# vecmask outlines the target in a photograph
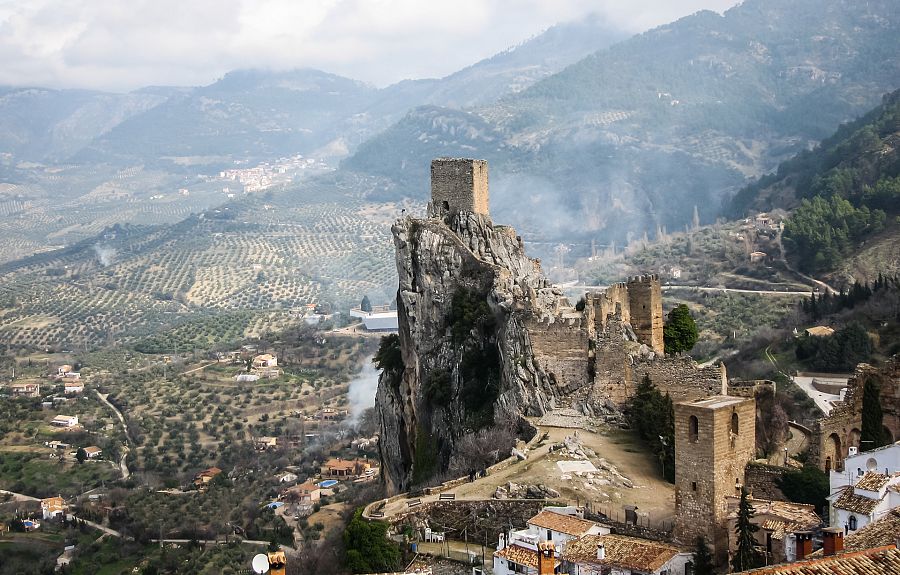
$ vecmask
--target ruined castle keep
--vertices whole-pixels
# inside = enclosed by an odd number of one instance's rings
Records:
[[[755,423],[756,411],[754,399],[720,395],[675,404],[675,448],[676,488],[675,492],[676,510],[675,537],[683,544],[691,546],[699,535],[706,540],[717,564],[723,564],[727,559],[728,545],[726,497],[740,494],[740,489],[744,482],[745,467],[755,456]]]
[[[431,199],[425,219],[405,217],[392,226],[399,282],[397,297],[401,369],[383,372],[375,400],[382,424],[383,476],[390,492],[402,491],[447,467],[459,437],[502,420],[514,420],[523,415],[541,415],[555,408],[574,408],[591,416],[622,406],[645,375],[677,401],[725,393],[726,379],[723,365],[700,369],[688,356],[665,357],[663,346],[663,312],[659,277],[648,275],[636,277],[603,290],[585,294],[583,306],[571,304],[544,276],[539,262],[526,256],[522,240],[510,227],[494,225],[489,214],[488,166],[484,160],[440,158],[431,163]]]

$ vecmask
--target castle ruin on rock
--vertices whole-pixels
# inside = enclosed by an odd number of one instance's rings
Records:
[[[555,408],[573,408],[592,416],[620,408],[645,375],[676,400],[689,400],[726,392],[725,366],[698,367],[688,356],[665,357],[663,346],[663,311],[659,277],[652,275],[638,276],[599,291],[585,293],[583,306],[571,304],[544,276],[539,261],[526,256],[522,240],[510,227],[493,224],[489,213],[488,167],[484,160],[442,158],[432,161],[431,201],[425,219],[406,217],[392,225],[399,282],[397,298],[401,365],[382,373],[376,399],[382,426],[383,475],[390,492],[402,491],[446,469],[459,438],[472,431],[525,415],[539,416]]]

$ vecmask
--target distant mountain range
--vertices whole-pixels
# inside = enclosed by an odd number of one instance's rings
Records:
[[[840,124],[876,105],[882,94],[900,86],[900,4],[891,0],[875,0],[863,3],[842,0],[748,0],[724,13],[700,12],[604,49],[520,92],[487,105],[461,111],[431,107],[417,108],[394,126],[364,144],[343,164],[346,169],[379,174],[398,182],[390,193],[421,198],[430,158],[437,155],[472,155],[491,160],[494,185],[491,200],[498,220],[515,224],[529,236],[584,237],[622,241],[659,225],[678,230],[690,221],[695,205],[706,223],[722,213],[723,201],[749,180],[774,168],[781,161],[826,136]]]
[[[246,70],[232,72],[211,85],[195,88],[146,88],[127,94],[33,88],[0,88],[0,152],[11,154],[16,162],[140,164],[177,170],[184,165],[215,170],[236,160],[261,161],[299,153],[341,157],[371,136],[391,125],[414,106],[428,104],[454,107],[486,104],[506,94],[519,91],[606,46],[625,38],[625,34],[595,17],[555,26],[518,46],[477,63],[446,78],[406,81],[381,89],[354,80],[311,69],[277,72]]]

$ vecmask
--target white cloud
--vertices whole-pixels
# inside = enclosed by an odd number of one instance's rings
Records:
[[[446,75],[519,42],[556,23],[598,11],[621,29],[637,32],[704,8],[723,11],[735,0],[448,0],[190,0],[0,0],[0,84],[125,90],[147,85],[195,85],[209,83],[231,69],[251,67],[282,69],[308,66],[383,85],[403,79]]]

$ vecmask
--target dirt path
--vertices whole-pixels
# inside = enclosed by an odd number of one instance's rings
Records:
[[[102,395],[99,390],[94,389],[95,393],[100,400],[104,404],[115,413],[120,422],[127,439],[128,443],[134,445],[134,443],[129,433],[125,419],[121,412],[107,399],[108,395]],[[130,471],[127,466],[127,458],[130,448],[126,445],[122,445],[122,453],[119,462],[119,466],[123,480],[127,480],[130,476]]]

